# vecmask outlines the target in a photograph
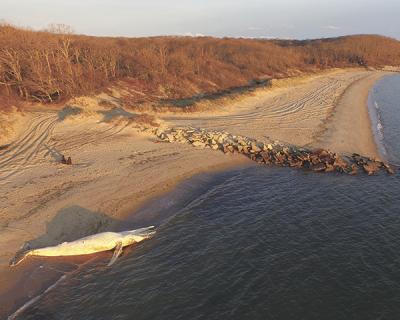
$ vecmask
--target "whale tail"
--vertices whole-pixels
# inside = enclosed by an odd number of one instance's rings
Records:
[[[26,257],[30,255],[32,250],[31,249],[29,243],[25,243],[22,247],[10,261],[9,264],[10,267],[12,267],[16,266],[22,262]]]
[[[27,257],[28,253],[24,253],[26,254],[19,254],[15,256],[15,257],[10,260],[9,265],[11,267],[17,266],[19,264]]]

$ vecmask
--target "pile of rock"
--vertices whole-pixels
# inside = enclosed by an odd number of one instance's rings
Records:
[[[353,166],[358,166],[358,167],[363,169],[368,175],[372,175],[376,173],[381,170],[385,170],[386,172],[390,174],[394,174],[394,172],[393,168],[389,165],[381,161],[374,159],[362,156],[356,153],[352,153],[354,154],[351,157],[351,161],[353,164]]]
[[[196,128],[181,128],[165,129],[157,128],[154,132],[159,139],[165,142],[189,143],[195,147],[202,148],[209,148],[215,150],[220,150],[226,153],[239,153],[244,155],[257,162],[269,165],[274,165],[299,168],[305,168],[317,172],[338,172],[350,174],[356,174],[360,169],[370,175],[374,174],[380,170],[383,169],[392,175],[393,171],[390,166],[380,161],[354,154],[350,157],[344,158],[337,154],[323,149],[313,150],[280,143],[276,141],[272,143],[261,142],[250,138],[238,135],[233,135],[226,132],[212,131]]]

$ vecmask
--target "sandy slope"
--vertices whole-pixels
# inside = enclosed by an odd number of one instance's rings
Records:
[[[245,158],[209,150],[198,150],[188,145],[156,143],[153,136],[142,134],[123,121],[107,123],[94,109],[93,114],[71,120],[62,118],[56,111],[28,113],[29,125],[9,147],[0,151],[0,304],[0,317],[14,308],[12,302],[22,298],[28,293],[14,289],[23,275],[7,267],[8,261],[25,241],[33,241],[37,245],[54,244],[112,228],[120,219],[129,214],[144,201],[169,189],[183,179],[201,171],[248,162]],[[385,73],[352,70],[332,72],[302,79],[278,81],[274,89],[263,91],[212,114],[182,115],[164,115],[162,119],[171,125],[190,125],[198,127],[219,129],[264,140],[279,140],[300,145],[322,146],[343,152],[359,151],[368,155],[376,155],[365,104],[368,88]],[[67,166],[59,164],[61,153],[72,157],[74,166]],[[13,290],[14,295],[7,294],[7,290]]]
[[[19,111],[15,108],[14,108],[6,112],[0,110],[0,151],[11,142],[15,140],[20,132],[24,130],[25,127],[29,125],[30,117],[26,117],[24,113]]]

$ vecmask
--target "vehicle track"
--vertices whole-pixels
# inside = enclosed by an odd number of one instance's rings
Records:
[[[69,152],[85,145],[99,143],[114,136],[122,131],[128,125],[108,125],[88,130],[84,130],[65,136],[53,133],[60,121],[57,113],[42,113],[32,113],[32,117],[30,122],[24,133],[4,150],[0,151],[0,186],[8,184],[13,176],[18,175],[31,168],[44,163],[54,162],[55,160],[50,151],[55,150],[65,152]]]
[[[56,114],[43,113],[39,114],[34,114],[30,123],[30,124],[24,134],[10,145],[7,149],[0,154],[0,185],[7,184],[12,176],[21,173],[27,169],[32,167],[43,161],[40,156],[40,154],[43,150],[43,145],[48,142],[53,131],[58,122],[58,118]]]
[[[316,131],[320,130],[324,120],[327,118],[334,108],[337,100],[350,84],[358,80],[369,76],[369,73],[361,72],[350,76],[341,74],[321,79],[315,80],[307,84],[300,86],[298,91],[294,88],[285,91],[277,95],[264,99],[247,109],[242,109],[237,114],[216,116],[198,117],[166,116],[164,119],[177,125],[188,125],[210,129],[214,129],[232,131],[232,128],[240,134],[251,136],[258,139],[275,136],[276,132],[279,139],[279,133],[283,136],[282,132],[286,131],[290,135],[298,134],[307,136],[307,144],[312,142],[316,135]],[[292,142],[296,144],[296,139]]]

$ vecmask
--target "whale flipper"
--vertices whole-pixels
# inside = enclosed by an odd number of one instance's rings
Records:
[[[110,266],[115,263],[115,262],[122,252],[122,247],[123,249],[122,242],[120,241],[118,241],[115,247],[114,253],[113,256],[110,261],[108,265],[109,266]]]

